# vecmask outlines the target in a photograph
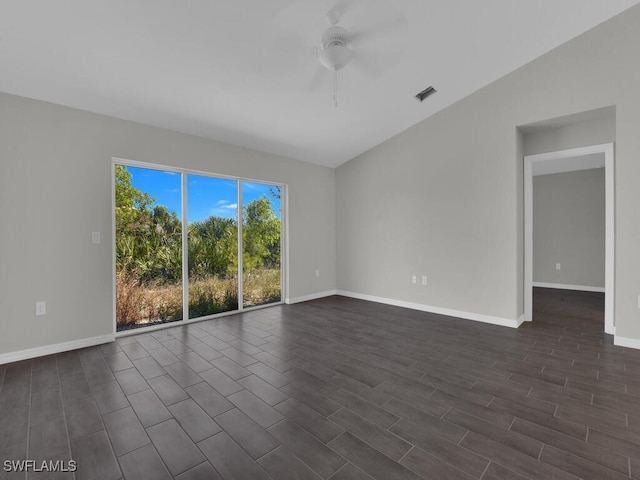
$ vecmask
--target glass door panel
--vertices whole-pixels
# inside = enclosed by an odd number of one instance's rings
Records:
[[[237,180],[233,180],[188,174],[187,179],[188,229],[188,270],[189,318],[196,318],[238,309],[238,204]]]
[[[118,331],[160,323],[183,320],[181,189],[181,174],[173,172],[115,164],[115,171],[116,326]]]
[[[242,189],[243,221],[242,225],[243,306],[248,307],[277,302],[281,301],[281,186],[242,181]]]

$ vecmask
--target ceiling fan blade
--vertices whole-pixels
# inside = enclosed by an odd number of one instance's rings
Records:
[[[349,30],[350,36],[350,44],[356,49],[364,45],[371,46],[402,48],[407,36],[408,24],[405,18],[396,16],[366,26],[356,27]]]
[[[382,76],[401,60],[402,56],[399,52],[371,51],[360,52],[354,56],[351,62],[346,68],[353,68],[359,74],[368,80],[376,80]]]
[[[343,17],[353,11],[354,7],[354,0],[340,0],[335,2],[332,8],[331,7],[327,13],[328,20],[335,19],[339,24]]]
[[[408,35],[408,23],[402,9],[389,0],[327,0],[320,2],[293,2],[275,17],[261,46],[262,53],[259,67],[266,81],[282,90],[314,91],[320,88],[332,88],[332,72],[321,67],[317,52],[323,32],[328,28],[327,19],[322,13],[348,31],[347,48],[353,53],[354,59],[345,69],[353,69],[355,75],[365,79],[378,79],[400,60]],[[309,22],[299,22],[303,18],[309,18]],[[330,10],[322,12],[323,5]]]
[[[379,67],[362,56],[359,55],[354,57],[349,66],[351,68],[358,73],[364,77],[369,80],[376,80],[382,75],[382,71]]]
[[[318,91],[325,86],[329,89],[330,85],[329,81],[331,73],[320,65],[318,65],[315,70],[311,78],[309,85],[309,91],[314,92]]]
[[[266,73],[272,73],[280,75],[284,72],[298,71],[305,66],[316,61],[317,56],[314,52],[314,47],[308,44],[308,40],[294,31],[289,32],[279,32],[278,36],[273,36],[266,41],[262,48],[261,62],[260,69]]]

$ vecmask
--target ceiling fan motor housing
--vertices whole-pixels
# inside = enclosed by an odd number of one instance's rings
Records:
[[[348,43],[349,39],[349,35],[348,31],[344,28],[340,26],[335,25],[328,28],[323,32],[321,41],[323,48],[327,48],[334,45],[340,45],[346,47]]]

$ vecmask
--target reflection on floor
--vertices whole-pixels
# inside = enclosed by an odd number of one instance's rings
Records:
[[[533,288],[533,320],[539,322],[544,322],[576,327],[582,322],[585,328],[595,332],[604,330],[604,307],[605,297],[604,293],[578,291],[543,288]]]

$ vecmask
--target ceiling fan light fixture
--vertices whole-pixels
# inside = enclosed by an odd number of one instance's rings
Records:
[[[340,26],[336,25],[337,18],[330,15],[327,16],[331,26],[324,31],[321,38],[321,48],[318,53],[318,59],[321,65],[327,69],[333,72],[333,95],[334,105],[337,109],[338,103],[338,71],[345,67],[352,59],[352,52],[348,49],[349,39],[349,34],[347,30]]]
[[[319,55],[319,61],[325,68],[331,71],[337,71],[345,67],[349,63],[352,58],[352,53],[348,48],[340,44],[334,44],[320,50]]]

